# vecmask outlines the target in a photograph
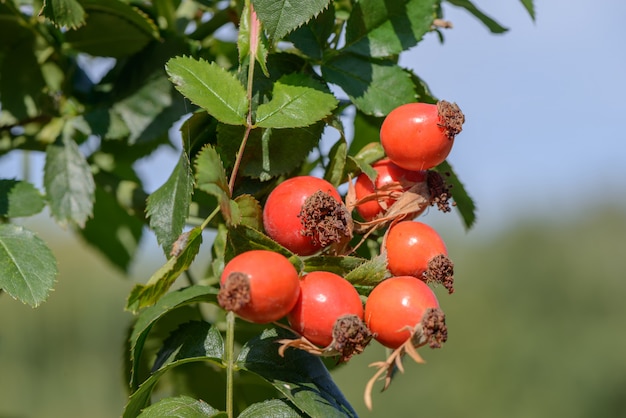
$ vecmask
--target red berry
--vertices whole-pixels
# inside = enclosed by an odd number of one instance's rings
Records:
[[[410,338],[411,334],[408,328],[413,329],[420,323],[428,309],[439,308],[439,303],[434,293],[429,286],[414,277],[406,276],[388,278],[379,283],[370,294],[366,303],[364,316],[366,324],[375,335],[375,339],[385,346],[394,349],[399,347]]]
[[[363,308],[361,300],[357,291],[349,282],[337,274],[323,271],[314,271],[304,276],[300,283],[301,291],[300,296],[294,308],[288,315],[289,323],[293,329],[313,343],[326,348],[333,340],[333,329],[338,318],[347,315],[356,315],[359,319],[363,319]]]
[[[307,236],[300,215],[306,200],[317,192],[321,192],[332,197],[340,205],[341,197],[335,188],[328,182],[322,179],[310,176],[299,176],[287,180],[279,184],[270,194],[267,199],[263,212],[263,220],[265,231],[270,237],[289,250],[299,255],[310,255],[323,248],[311,236]]]
[[[383,122],[380,134],[381,143],[387,155],[395,164],[409,170],[425,170],[435,167],[446,159],[452,148],[455,135],[461,131],[464,120],[464,116],[456,104],[443,101],[436,104],[418,103],[411,103],[400,106],[390,112]]]
[[[356,209],[363,219],[369,221],[373,219],[394,203],[396,199],[386,196],[387,192],[394,190],[399,193],[407,190],[416,183],[422,182],[426,181],[427,171],[412,171],[401,168],[388,159],[378,161],[371,166],[378,174],[374,184],[365,173],[361,173],[357,178],[355,184],[356,199],[361,199],[374,193],[383,194],[378,200],[372,200],[359,204]],[[381,202],[385,207],[381,206]]]
[[[294,306],[300,294],[300,286],[298,272],[285,256],[272,251],[262,250],[251,250],[238,255],[227,263],[221,276],[221,289],[218,295],[218,301],[223,308],[233,311],[242,318],[254,323],[268,323],[284,317]]]
[[[396,224],[390,228],[386,240],[386,245],[388,268],[392,275],[399,276],[413,276],[422,279],[424,273],[428,270],[430,261],[439,255],[447,256],[447,250],[444,242],[438,233],[430,226],[420,222],[414,221],[404,221]]]

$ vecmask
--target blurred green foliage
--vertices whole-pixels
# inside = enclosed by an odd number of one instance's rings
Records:
[[[338,384],[361,416],[366,417],[620,417],[626,416],[626,334],[624,324],[626,317],[626,211],[623,207],[591,211],[574,219],[539,218],[511,225],[509,229],[478,242],[472,234],[449,242],[450,255],[456,263],[457,281],[454,295],[447,295],[444,289],[436,289],[448,318],[450,340],[441,351],[422,350],[426,365],[406,364],[406,374],[399,374],[386,393],[374,393],[374,411],[366,411],[361,400],[365,382],[374,372],[367,365],[386,356],[383,348],[375,344],[333,373]],[[56,232],[42,235],[50,243],[60,262],[59,284],[47,303],[36,310],[13,301],[4,293],[0,297],[0,417],[119,417],[126,398],[121,360],[124,354],[125,328],[133,318],[122,310],[131,284],[69,235],[54,239]],[[137,266],[135,276],[150,274],[150,266]],[[208,370],[207,378],[220,378]]]

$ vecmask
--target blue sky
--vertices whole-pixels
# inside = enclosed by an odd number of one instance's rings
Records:
[[[626,109],[622,99],[626,94],[626,46],[626,27],[622,24],[626,14],[626,3],[621,0],[590,1],[536,0],[536,22],[532,21],[517,0],[476,0],[475,4],[511,30],[501,35],[493,35],[479,22],[463,10],[445,4],[445,18],[453,22],[454,28],[446,31],[443,46],[434,34],[429,34],[418,46],[401,56],[401,65],[414,69],[430,86],[436,96],[459,104],[467,116],[464,131],[458,136],[449,159],[479,207],[479,220],[473,234],[488,234],[520,219],[539,214],[565,215],[592,208],[595,202],[626,201],[619,191],[626,190],[626,146],[620,123]],[[154,166],[174,166],[177,157],[174,152],[165,151],[139,165],[140,172],[151,173],[147,190],[152,191],[165,181],[171,170],[159,169],[160,175],[154,176]],[[0,177],[20,176],[21,158],[3,158],[0,162]],[[445,223],[462,235],[463,231],[457,216],[444,218],[431,212],[426,219],[435,224]],[[40,186],[41,161],[34,160],[32,180]]]

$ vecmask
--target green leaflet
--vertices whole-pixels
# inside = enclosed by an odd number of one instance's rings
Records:
[[[10,295],[28,305],[35,307],[47,299],[49,293],[54,285],[56,276],[58,272],[55,258],[50,250],[44,242],[32,232],[20,226],[9,224],[0,224],[0,287]]]

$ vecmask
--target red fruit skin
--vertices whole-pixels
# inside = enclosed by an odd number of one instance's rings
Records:
[[[436,166],[445,160],[451,151],[454,141],[448,137],[445,130],[441,125],[437,105],[424,103],[409,103],[398,107],[391,111],[382,123],[380,135],[381,143],[389,159],[399,166],[408,170],[427,170]]]
[[[443,240],[437,232],[437,231],[428,225],[417,221],[404,221],[396,224],[390,228],[386,240],[385,246],[387,254],[388,269],[394,276],[413,276],[421,279],[423,273],[427,270],[429,261],[434,257],[441,254],[448,256],[447,249]]]
[[[404,169],[395,164],[388,159],[382,159],[371,166],[377,171],[378,175],[374,184],[365,173],[361,173],[357,178],[355,184],[355,190],[356,198],[359,199],[371,194],[387,185],[396,182],[405,185],[426,181],[427,171],[413,171]],[[361,204],[356,207],[357,211],[364,220],[369,221],[373,219],[384,210],[377,200],[373,200]],[[388,198],[383,200],[388,207],[394,203],[396,199]],[[399,191],[406,191],[410,186],[401,188]]]
[[[366,303],[364,316],[366,324],[371,331],[376,334],[375,339],[383,345],[389,348],[396,349],[410,338],[410,332],[405,327],[413,328],[422,321],[425,311],[429,308],[439,308],[439,303],[433,291],[422,281],[410,276],[400,276],[387,279],[379,283],[370,294]]]
[[[333,341],[332,331],[336,320],[341,316],[349,314],[355,315],[362,319],[364,312],[362,303],[357,291],[347,280],[336,274],[323,271],[315,271],[304,276],[300,283],[301,289],[300,296],[292,311],[288,315],[288,320],[291,327],[317,346],[326,347]]]
[[[267,199],[263,212],[263,222],[266,233],[273,239],[283,246],[296,254],[304,256],[313,254],[321,249],[319,246],[314,245],[310,237],[302,235],[302,224],[298,216],[306,199],[319,190],[328,193],[341,203],[341,197],[335,188],[328,182],[322,179],[310,176],[298,176],[287,180],[279,184],[270,194]]]
[[[292,310],[298,299],[300,292],[299,276],[297,271],[287,258],[278,253],[265,250],[251,250],[238,255],[227,263],[221,276],[221,284],[223,285],[230,274],[234,272],[244,273],[248,276],[250,287],[250,301],[235,313],[242,318],[254,323],[267,323],[275,321],[285,316]]]

